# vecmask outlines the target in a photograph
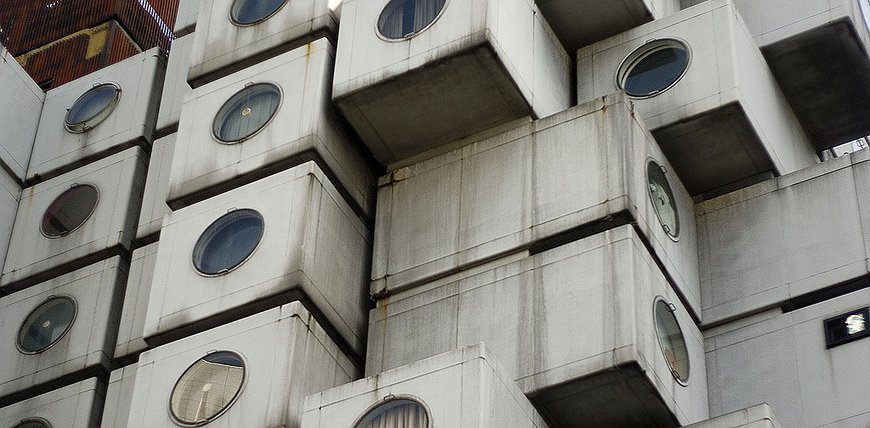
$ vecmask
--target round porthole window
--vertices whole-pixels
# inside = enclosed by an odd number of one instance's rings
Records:
[[[680,229],[679,215],[672,189],[665,174],[664,168],[654,161],[650,160],[647,165],[647,174],[649,193],[651,201],[657,216],[662,227],[671,238],[675,240],[679,237]]]
[[[17,341],[20,351],[29,354],[34,354],[43,352],[59,341],[69,330],[75,318],[77,310],[75,301],[69,297],[62,296],[60,297],[53,297],[44,302],[32,311],[25,319],[19,331]]]
[[[11,428],[52,428],[49,422],[41,418],[29,418],[21,421],[17,424]]]
[[[68,110],[65,119],[65,126],[68,131],[74,133],[83,133],[95,127],[102,122],[110,115],[117,105],[120,99],[121,93],[121,89],[117,86],[110,83],[97,85],[80,96]]]
[[[659,344],[668,365],[674,378],[683,385],[687,383],[690,372],[689,359],[684,337],[675,315],[676,308],[673,304],[665,302],[663,299],[657,299],[655,303],[655,326]]]
[[[43,216],[41,224],[41,231],[47,238],[58,238],[68,235],[81,226],[91,215],[94,211],[99,199],[99,193],[93,185],[74,185],[56,198],[49,206]]]
[[[288,0],[234,0],[231,7],[230,16],[233,22],[238,25],[251,25],[266,20],[276,13]]]
[[[446,0],[391,0],[385,7],[378,18],[378,30],[385,39],[400,40],[408,38],[424,30],[436,20],[445,6]]]
[[[235,94],[220,108],[213,122],[213,135],[219,141],[225,143],[235,143],[243,141],[251,137],[267,125],[277,111],[281,98],[281,93],[278,87],[270,83],[259,83],[248,86]]]
[[[193,252],[193,264],[198,271],[205,275],[218,275],[226,273],[241,265],[252,254],[262,238],[264,231],[264,219],[257,211],[250,209],[239,209],[228,213],[217,219],[205,230],[196,243]]]
[[[688,69],[690,57],[688,47],[682,42],[672,39],[653,40],[635,50],[623,61],[618,74],[618,86],[624,90],[629,96],[641,98],[654,96],[669,89],[678,82]]]
[[[240,355],[230,351],[217,351],[208,354],[191,365],[178,379],[172,391],[170,399],[170,412],[173,419],[178,423],[185,426],[199,426],[204,425],[219,417],[230,407],[240,394],[245,377],[245,365]]]
[[[400,426],[406,428],[429,428],[429,417],[427,412],[422,404],[414,400],[408,399],[390,399],[375,407],[365,414],[358,423],[354,425],[354,428],[377,428],[389,426]]]

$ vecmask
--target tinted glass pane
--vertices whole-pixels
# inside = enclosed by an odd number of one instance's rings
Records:
[[[673,193],[665,174],[661,167],[654,162],[649,162],[647,170],[648,176],[649,193],[652,203],[660,222],[667,233],[675,238],[679,236],[680,228],[678,213]]]
[[[240,24],[251,24],[267,18],[276,12],[287,0],[235,0],[231,8],[231,16],[234,21]]]
[[[76,311],[76,304],[71,298],[59,297],[47,301],[39,306],[25,319],[18,336],[18,342],[21,349],[27,352],[39,352],[46,349],[61,339],[69,328],[75,317]]]
[[[246,260],[255,249],[263,235],[264,223],[262,216],[254,210],[243,209],[234,211],[223,216],[210,225],[198,240],[194,248],[193,261],[196,268],[204,274],[214,275],[229,271],[236,267]]]
[[[397,399],[388,401],[371,410],[354,428],[382,428],[386,427],[407,428],[426,428],[429,426],[428,415],[424,407],[416,401],[404,399]]]
[[[378,25],[379,30],[384,37],[392,39],[401,39],[413,33],[417,33],[433,22],[438,16],[445,4],[445,0],[392,0],[387,5],[382,12],[379,18]]]
[[[25,420],[14,426],[13,428],[50,428],[50,425],[46,422],[39,420],[30,419],[32,420]]]
[[[251,136],[265,126],[277,111],[281,97],[279,89],[272,84],[262,83],[245,88],[231,97],[221,108],[215,118],[213,126],[213,133],[218,140],[225,142],[238,142]]]
[[[676,82],[682,75],[688,65],[688,53],[686,49],[678,46],[667,46],[659,48],[655,48],[641,56],[629,70],[623,86],[627,94],[634,96],[648,96],[666,89]]]
[[[67,126],[74,131],[84,131],[95,126],[105,118],[111,111],[115,104],[116,98],[119,94],[119,90],[116,86],[109,84],[105,84],[96,87],[86,92],[76,100],[67,113],[66,118]]]
[[[88,185],[80,185],[67,190],[55,199],[44,214],[42,222],[42,231],[47,237],[55,238],[67,235],[84,223],[92,213],[98,201],[98,193],[95,187]]]
[[[674,377],[683,382],[687,381],[689,376],[689,360],[684,338],[676,318],[670,307],[666,302],[659,300],[655,306],[655,320],[658,339],[665,358],[671,370]]]
[[[219,351],[210,354],[197,361],[186,370],[177,381],[170,398],[171,410],[172,415],[180,422],[188,424],[200,424],[214,419],[229,407],[240,392],[244,380],[245,368],[243,361],[239,355],[229,351]]]

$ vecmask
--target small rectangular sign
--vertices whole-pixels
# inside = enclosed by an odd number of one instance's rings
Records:
[[[870,328],[868,328],[868,322],[870,322],[870,306],[840,315],[824,320],[826,343],[828,349],[856,340],[870,336]]]

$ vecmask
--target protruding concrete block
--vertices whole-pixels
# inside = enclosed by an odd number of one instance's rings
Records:
[[[9,101],[10,103],[0,110],[0,127],[3,131],[0,135],[0,169],[6,169],[21,183],[25,178],[35,139],[45,96],[43,92],[9,52],[0,45],[0,99]],[[10,101],[14,99],[14,106]]]
[[[194,31],[195,31],[200,5],[199,6],[200,0],[179,0],[175,24],[173,31],[177,37],[181,37]]]
[[[782,428],[768,404],[764,403],[744,409],[743,409],[721,416],[687,426],[686,428]]]
[[[100,428],[126,428],[133,397],[133,389],[135,384],[137,369],[136,363],[114,370],[110,374],[102,416]]]
[[[696,314],[701,314],[696,237],[692,200],[644,125],[635,117],[631,103],[622,94],[615,94],[537,121],[524,121],[461,142],[461,148],[423,162],[397,170],[382,179],[378,199],[371,293],[380,297],[509,254],[530,249],[536,251],[633,221]],[[654,202],[650,185],[650,168],[664,176],[670,186],[670,193],[658,193]],[[674,221],[660,220],[656,210],[672,207],[676,212]]]
[[[163,217],[171,211],[166,201],[169,191],[169,182],[174,153],[176,144],[177,134],[171,134],[153,142],[143,194],[136,235],[136,239],[150,242],[157,239],[162,225]]]
[[[0,347],[0,398],[36,386],[45,386],[66,375],[83,372],[98,374],[108,369],[114,350],[124,286],[128,267],[120,257],[114,257],[0,298],[0,338],[8,345]]]
[[[4,170],[0,167],[0,272],[4,272],[3,263],[7,254],[7,251],[13,231],[14,222],[22,190],[15,177],[11,176]]]
[[[260,20],[249,23],[243,19],[247,14],[235,15],[231,12],[238,3],[233,0],[215,0],[211,1],[199,1],[199,13],[197,18],[188,79],[193,87],[227,76],[244,68],[322,37],[334,38],[338,30],[337,18],[329,7],[329,0],[286,0],[271,14]],[[245,11],[244,3],[240,10]],[[249,10],[254,8],[248,3]]]
[[[647,49],[664,56],[668,51],[659,48],[666,45],[671,47],[673,66],[687,64],[684,73],[674,73],[676,79],[656,91],[637,91],[638,95],[650,93],[635,99],[636,110],[645,122],[691,194],[698,195],[741,187],[774,175],[789,173],[817,163],[815,150],[779,88],[778,84],[733,4],[725,0],[711,0],[579,50],[577,54],[578,101],[591,100],[622,88],[634,65],[640,63]],[[649,83],[649,77],[640,72],[637,79]]]
[[[50,178],[129,147],[139,145],[147,148],[152,140],[166,65],[159,48],[154,48],[53,89],[47,93],[27,174],[27,180],[41,180]],[[68,111],[83,94],[101,85],[114,85],[119,91],[116,103],[103,111],[109,114],[101,121],[88,121],[75,133],[68,130],[65,123]]]
[[[373,374],[482,341],[552,426],[605,426],[682,425],[708,419],[707,386],[702,335],[633,228],[627,225],[528,257],[517,256],[499,260],[380,300],[377,308],[371,310],[366,374]],[[659,342],[654,313],[658,305],[670,303],[683,340],[686,359],[673,359],[686,362],[688,376],[677,380]]]
[[[396,4],[380,0],[349,0],[342,3],[342,19],[333,88],[333,99],[381,163],[391,165],[456,140],[524,116],[543,117],[563,110],[570,105],[570,85],[568,56],[531,0],[479,0],[447,2],[432,22],[415,33],[401,32],[404,36],[385,36],[378,27],[381,22],[392,22],[381,11]]]
[[[193,45],[193,35],[187,35],[173,39],[167,64],[165,78],[163,84],[157,118],[155,136],[160,137],[168,135],[177,131],[184,99],[192,90],[186,79]]]
[[[146,160],[141,148],[134,147],[23,190],[17,213],[10,245],[0,283],[5,292],[10,292],[115,255],[126,254],[129,250],[135,233],[146,169]]]
[[[357,378],[357,370],[300,302],[293,302],[147,351],[141,355],[136,370],[129,415],[125,427],[174,426],[170,413],[170,397],[179,377],[195,362],[213,352],[227,350],[239,356],[244,365],[244,379],[238,395],[225,411],[209,423],[210,428],[299,426],[302,415],[304,399],[307,395],[349,382]]]
[[[706,349],[711,415],[722,415],[762,402],[768,403],[783,427],[805,428],[826,426],[859,427],[870,426],[870,403],[866,399],[870,391],[870,372],[862,369],[870,363],[870,337],[827,349],[823,320],[870,305],[870,289],[863,289],[785,313],[775,309],[704,331]]]
[[[149,343],[158,344],[283,303],[300,299],[311,303],[328,322],[329,332],[337,332],[336,340],[354,357],[361,360],[365,347],[366,312],[368,308],[366,290],[370,243],[369,232],[313,161],[290,169],[166,215],[161,233],[157,258],[145,322],[145,338]],[[201,252],[221,260],[220,255],[230,246],[248,243],[252,252],[237,264],[215,272],[195,268],[192,258],[202,235]],[[239,227],[252,234],[235,235],[228,228],[226,234],[204,233],[216,220],[236,212],[262,216],[262,230],[247,221]],[[215,236],[226,238],[223,242]]]
[[[631,29],[653,20],[665,17],[680,9],[680,0],[638,0],[616,1],[576,0],[535,0],[538,6],[549,24],[570,52],[590,44]]]
[[[105,393],[105,386],[96,378],[91,378],[37,396],[23,401],[0,408],[0,425],[12,427],[23,421],[33,420],[48,424],[52,428],[66,428],[97,427],[102,410]]]
[[[870,195],[866,192],[870,168],[870,159],[856,155],[833,159],[818,165],[706,201],[696,206],[697,215],[703,323],[716,323],[779,305],[790,299],[868,274],[867,262],[870,258],[870,235],[855,233],[870,223],[864,219],[870,218]]]
[[[381,405],[389,406],[393,400],[407,400],[418,404],[430,425],[414,425],[419,426],[439,426],[475,428],[526,427],[545,428],[547,425],[513,381],[481,343],[445,353],[306,397],[302,428],[335,428],[353,426],[369,412]]]
[[[376,179],[371,167],[374,162],[344,122],[330,101],[334,49],[328,39],[319,39],[306,45],[196,89],[186,97],[182,110],[178,138],[183,144],[176,144],[168,198],[170,206],[176,209],[309,160],[316,160],[361,216],[371,219],[373,210],[373,196]],[[235,125],[235,116],[230,116],[225,123],[219,117],[224,105],[235,105],[234,95],[257,85],[266,85],[276,92],[277,105],[255,102],[266,95],[251,96],[245,99],[247,110],[239,109],[241,115],[261,116],[262,128],[241,132],[241,141],[221,139],[217,132]],[[270,118],[268,106],[275,109]]]
[[[145,314],[149,305],[149,299],[156,260],[159,241],[137,249],[133,252],[124,294],[123,307],[121,311],[116,344],[113,358],[121,358],[134,355],[149,348],[144,339]]]

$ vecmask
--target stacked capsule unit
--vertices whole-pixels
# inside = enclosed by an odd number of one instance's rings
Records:
[[[390,428],[465,427],[867,427],[870,324],[870,154],[849,141],[870,133],[866,99],[870,95],[869,0],[621,0],[343,0],[180,0],[170,56],[151,50],[43,94],[1,48],[0,92],[21,101],[16,112],[0,108],[0,124],[11,129],[0,140],[0,258],[0,389],[0,427],[217,427]]]

